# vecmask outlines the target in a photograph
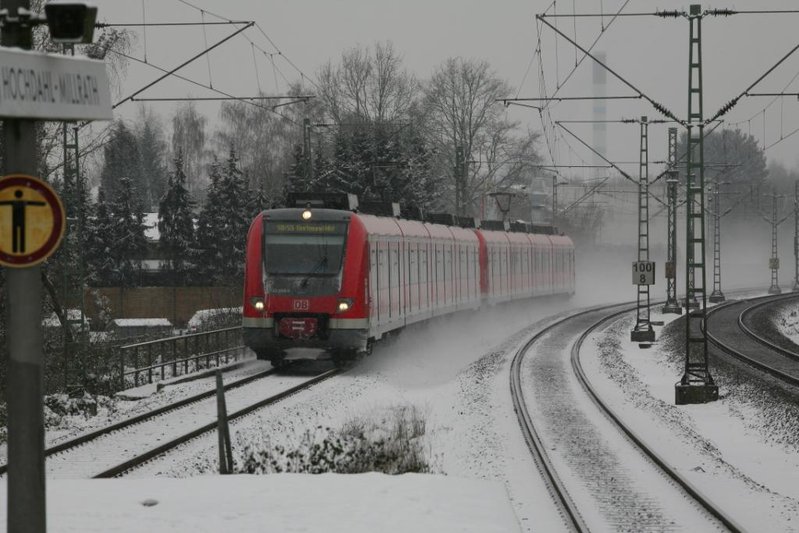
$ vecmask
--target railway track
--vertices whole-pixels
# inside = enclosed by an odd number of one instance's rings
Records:
[[[582,311],[554,323],[533,337],[517,351],[511,365],[511,394],[522,432],[554,499],[560,507],[566,526],[577,531],[663,529],[665,523],[677,527],[706,523],[705,529],[741,531],[735,522],[663,460],[608,407],[590,386],[581,367],[579,353],[583,342],[595,329],[635,309],[627,303]],[[662,497],[677,491],[678,498]]]
[[[795,293],[790,295],[770,296],[747,300],[735,301],[718,306],[708,312],[708,339],[715,347],[752,367],[793,385],[799,385],[799,354],[760,335],[752,328],[750,318],[764,307],[787,300],[799,298]]]
[[[45,449],[45,457],[49,457],[78,447],[82,445],[111,434],[154,419],[160,416],[166,415],[177,410],[215,396],[216,388],[194,395],[147,412],[128,418],[93,431],[88,432]],[[223,385],[225,392],[235,389],[274,374],[276,370],[271,368]],[[4,475],[7,470],[7,465],[3,463],[0,467],[0,475]]]
[[[108,478],[120,476],[127,472],[152,460],[192,440],[217,429],[217,420],[214,420],[168,441],[160,445],[92,476],[94,478]],[[280,392],[258,400],[228,414],[228,421],[231,422],[257,410],[278,402],[283,399],[340,373],[341,369],[335,368],[322,373]]]
[[[144,463],[216,427],[216,390],[213,389],[85,434],[45,449],[47,477],[113,477]],[[230,420],[243,416],[257,409],[273,403],[338,373],[336,369],[317,375],[310,379],[277,375],[275,369],[269,369],[224,385],[228,406]],[[265,397],[261,389],[265,388],[268,381],[273,391]],[[210,422],[198,424],[192,421],[203,418]],[[118,463],[118,456],[127,454],[127,459]],[[2,464],[0,473],[5,473],[7,466]]]

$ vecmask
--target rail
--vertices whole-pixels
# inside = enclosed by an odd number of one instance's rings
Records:
[[[120,346],[118,350],[119,356],[119,382],[120,390],[184,375],[192,372],[217,366],[241,359],[247,351],[243,344],[241,327],[231,327],[204,332],[200,332]]]

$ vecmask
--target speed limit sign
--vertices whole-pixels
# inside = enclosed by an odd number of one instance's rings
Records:
[[[632,263],[632,281],[634,285],[655,285],[655,263],[651,261],[637,261]]]

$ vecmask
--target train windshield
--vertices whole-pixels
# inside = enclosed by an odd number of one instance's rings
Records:
[[[340,274],[344,254],[347,223],[334,222],[302,223],[269,221],[265,223],[264,242],[264,270],[268,291],[274,294],[321,294],[337,292],[340,284]]]

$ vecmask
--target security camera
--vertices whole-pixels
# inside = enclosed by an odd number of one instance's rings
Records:
[[[97,12],[97,7],[78,0],[53,0],[45,5],[45,14],[52,40],[57,43],[67,43],[88,44],[92,42]]]

